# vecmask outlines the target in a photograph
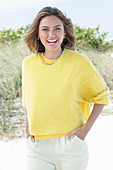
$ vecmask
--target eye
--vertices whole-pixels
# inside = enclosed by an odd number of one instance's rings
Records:
[[[42,31],[47,31],[49,29],[44,28],[46,29],[42,29]]]
[[[56,28],[56,30],[60,30],[62,28]]]

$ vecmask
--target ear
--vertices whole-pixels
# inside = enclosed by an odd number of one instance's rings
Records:
[[[63,36],[65,37],[66,34],[65,31]]]
[[[66,33],[64,33],[64,39],[66,37]]]

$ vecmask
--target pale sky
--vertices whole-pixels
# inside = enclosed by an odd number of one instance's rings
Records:
[[[108,36],[106,37],[110,38],[113,37],[113,0],[17,0],[0,0],[0,30],[5,29],[14,28],[16,29],[26,25],[32,23],[35,17],[39,10],[46,6],[50,6],[59,8],[62,12],[66,12],[67,16],[71,18],[73,23],[78,25],[82,27],[88,27],[92,28],[96,27],[100,24],[100,32],[109,32]]]

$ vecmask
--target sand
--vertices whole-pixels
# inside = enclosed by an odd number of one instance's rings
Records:
[[[88,135],[87,134],[86,140],[88,145],[89,151],[89,160],[87,168],[87,170],[113,170],[113,131],[113,115],[108,115],[110,116],[99,116]],[[10,141],[6,142],[4,141],[0,141],[0,170],[25,170],[25,166],[26,156],[25,158],[26,152],[26,139],[24,138],[20,138],[22,139],[16,140],[17,139]]]

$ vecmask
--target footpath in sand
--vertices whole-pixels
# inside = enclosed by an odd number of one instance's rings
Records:
[[[108,115],[110,116],[99,116],[88,135],[87,134],[86,140],[88,145],[89,151],[89,160],[87,170],[113,170],[113,126],[113,115]],[[26,139],[24,138],[22,138],[18,140],[7,141],[9,142],[0,141],[0,170],[25,170],[25,166],[26,156],[25,158],[26,150]]]

